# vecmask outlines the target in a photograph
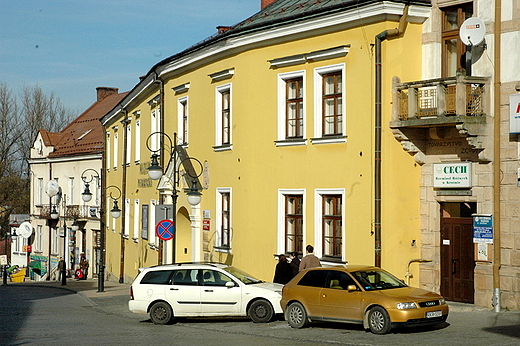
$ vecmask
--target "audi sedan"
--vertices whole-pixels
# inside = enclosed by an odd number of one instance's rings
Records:
[[[422,289],[410,287],[385,270],[370,266],[348,266],[344,267],[324,267],[308,269],[301,272],[283,287],[281,305],[284,311],[284,317],[292,328],[302,328],[312,321],[330,321],[363,324],[364,328],[376,334],[386,334],[393,328],[404,326],[419,326],[440,324],[446,321],[450,309],[442,296],[433,292]]]
[[[273,283],[264,282],[232,266],[213,263],[179,263],[179,264],[155,266],[148,268],[141,268],[140,272],[132,284],[130,292],[129,310],[135,313],[149,314],[153,324],[167,324],[179,317],[249,316],[256,323],[268,322],[277,314],[282,314],[280,303],[282,285]]]

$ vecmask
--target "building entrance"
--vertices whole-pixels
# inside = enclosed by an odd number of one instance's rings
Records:
[[[447,300],[451,301],[467,303],[474,303],[474,269],[475,265],[474,254],[472,214],[476,213],[476,203],[441,203],[441,284],[440,289],[441,293]]]

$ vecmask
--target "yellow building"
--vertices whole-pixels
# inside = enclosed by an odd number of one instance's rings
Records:
[[[106,270],[116,281],[131,282],[140,267],[172,262],[211,261],[230,263],[264,280],[272,281],[276,262],[275,254],[297,251],[305,256],[305,246],[310,243],[323,264],[345,263],[378,264],[404,278],[409,260],[421,257],[420,209],[420,167],[395,139],[389,126],[392,109],[392,76],[400,76],[404,81],[421,79],[421,44],[422,24],[430,12],[429,1],[416,1],[407,7],[408,1],[328,1],[278,0],[264,6],[260,12],[232,27],[220,27],[218,34],[156,64],[118,105],[101,119],[107,136],[104,166],[106,193]],[[155,231],[158,221],[173,218],[165,213],[164,205],[173,203],[174,175],[178,170],[180,180],[175,219],[175,241],[160,241]],[[166,174],[157,182],[148,177],[152,151],[160,155],[159,161]],[[185,191],[195,176],[202,193],[201,204],[190,206]],[[118,201],[123,214],[117,220],[109,212],[114,200]],[[419,285],[417,265],[412,267],[412,285]],[[171,161],[172,147],[181,158]],[[184,153],[195,159],[182,159]],[[168,135],[150,135],[159,131]]]

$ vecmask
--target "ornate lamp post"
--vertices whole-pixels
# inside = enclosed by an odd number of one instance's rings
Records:
[[[104,191],[114,187],[120,193],[116,199],[110,192],[110,197],[113,201],[113,207],[110,214],[115,218],[119,218],[121,214],[121,210],[118,208],[117,201],[121,196],[121,190],[116,186],[111,185],[102,190],[100,213],[100,252],[98,261],[99,265],[98,274],[98,292],[104,292],[105,268],[105,253],[106,251],[105,246],[106,242],[105,235],[105,218],[104,220],[105,204]],[[82,173],[81,177],[84,183],[84,190],[82,194],[82,198],[84,202],[90,202],[92,198],[92,194],[90,191],[89,187],[94,178],[98,178],[101,176],[93,169],[87,169]]]
[[[151,159],[151,165],[148,169],[149,177],[153,180],[159,180],[163,175],[163,169],[159,162],[160,155],[159,153],[161,149],[151,148],[149,144],[150,139],[154,136],[158,136],[167,138],[171,147],[167,148],[170,152],[170,164],[173,164],[172,181],[172,195],[173,213],[172,220],[175,233],[176,222],[177,205],[180,170],[181,166],[185,168],[186,173],[189,177],[190,188],[184,190],[188,197],[188,203],[193,206],[199,205],[201,198],[201,194],[198,181],[198,177],[202,174],[203,168],[202,164],[198,159],[188,156],[185,150],[181,145],[177,144],[177,135],[175,132],[173,143],[171,138],[165,132],[154,132],[148,136],[146,143],[148,150],[152,152]],[[175,263],[176,259],[175,246],[176,248],[176,237],[174,233],[172,240],[172,263]],[[200,167],[200,173],[197,174],[191,162],[196,162]]]
[[[51,214],[50,212],[51,219],[58,220],[59,218],[59,213],[57,207],[59,208],[59,205],[62,199],[62,192],[61,188],[58,184],[57,180],[52,180],[48,182],[46,190],[47,195],[52,198],[52,197],[57,196],[56,204],[53,204],[52,207]],[[63,228],[64,232],[63,237],[63,255],[64,259],[66,258],[67,248],[66,250],[67,233],[65,217],[64,216],[63,224]],[[61,285],[67,285],[66,278],[66,259],[64,263],[61,273],[62,281]],[[64,205],[66,203],[64,197],[63,201]]]

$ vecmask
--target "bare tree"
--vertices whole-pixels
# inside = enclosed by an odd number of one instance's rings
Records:
[[[58,98],[52,93],[47,97],[39,86],[31,87],[23,87],[18,100],[5,83],[0,83],[0,225],[3,231],[8,228],[9,217],[10,213],[29,213],[29,169],[27,160],[39,130],[44,129],[51,132],[57,132],[70,123],[73,118],[74,114],[63,106]]]

